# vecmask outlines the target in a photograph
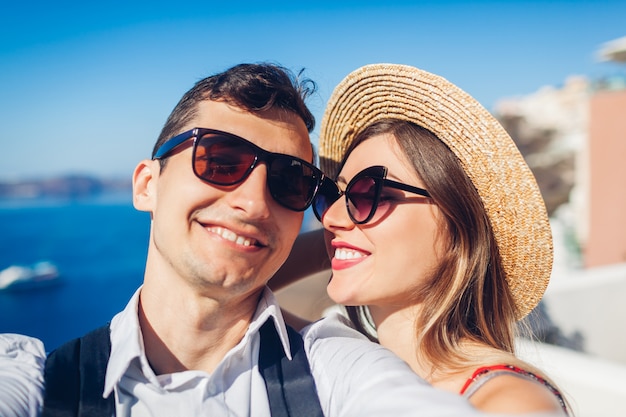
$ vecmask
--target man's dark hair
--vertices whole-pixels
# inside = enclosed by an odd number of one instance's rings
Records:
[[[221,101],[253,113],[261,112],[275,108],[293,112],[302,118],[309,132],[313,130],[315,123],[315,119],[305,103],[306,98],[315,92],[317,86],[311,79],[301,79],[303,70],[296,76],[289,70],[281,66],[267,63],[258,64],[239,64],[225,71],[203,79],[197,82],[180,100],[168,118],[154,147],[153,153],[169,138],[182,132],[183,126],[196,116],[199,102],[207,100]]]

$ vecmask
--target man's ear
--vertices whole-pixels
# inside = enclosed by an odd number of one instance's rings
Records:
[[[155,160],[142,160],[136,167],[133,174],[133,205],[138,210],[152,213],[155,205],[156,205],[156,186],[160,169],[159,161]]]

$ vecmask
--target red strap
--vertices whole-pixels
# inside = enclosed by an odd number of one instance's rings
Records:
[[[460,392],[461,395],[464,394],[468,387],[480,376],[488,372],[495,370],[503,370],[523,374],[527,374],[528,372],[518,367],[511,365],[505,365],[499,364],[501,365],[496,365],[481,367],[476,370],[472,375],[465,383]]]

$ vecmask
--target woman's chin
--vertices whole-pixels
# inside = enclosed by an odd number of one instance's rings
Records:
[[[346,285],[332,278],[327,287],[328,296],[336,303],[346,306],[365,305],[361,292],[352,285]]]

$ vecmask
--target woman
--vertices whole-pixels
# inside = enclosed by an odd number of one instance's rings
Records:
[[[320,162],[325,173],[336,181],[325,180],[313,206],[329,235],[327,245],[331,259],[332,277],[326,291],[335,302],[345,305],[355,326],[404,359],[414,371],[437,387],[465,395],[474,406],[483,411],[507,413],[568,411],[564,400],[552,383],[538,370],[514,357],[515,324],[536,306],[548,285],[552,261],[552,241],[546,210],[533,175],[505,130],[477,101],[441,77],[408,66],[381,64],[364,66],[347,76],[336,88],[325,112],[320,135]]]

